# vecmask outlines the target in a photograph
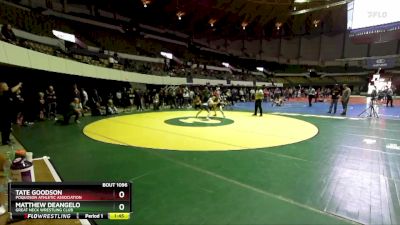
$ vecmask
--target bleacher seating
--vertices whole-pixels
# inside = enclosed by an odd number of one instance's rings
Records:
[[[361,76],[334,76],[333,78],[338,82],[336,83],[344,84],[342,83],[353,84],[357,84],[364,83],[366,82],[366,78]]]
[[[193,52],[184,46],[143,37],[137,34],[125,34],[118,31],[86,24],[79,24],[78,22],[52,16],[48,16],[28,9],[14,7],[0,2],[0,24],[5,24],[10,23],[15,27],[31,33],[54,38],[51,32],[54,29],[70,33],[76,34],[81,41],[88,45],[95,46],[107,50],[137,55],[152,57],[160,57],[160,51],[170,51],[185,63],[189,61],[193,63],[220,66],[223,61],[223,57],[218,57],[214,54],[209,54],[199,51]],[[74,52],[76,51],[65,52],[53,46],[49,46],[31,41],[26,41],[22,46],[44,53],[60,57],[72,59],[85,63],[98,66],[142,73],[150,73],[156,75],[163,75],[184,77],[188,75],[199,78],[210,79],[233,79],[245,81],[259,81],[268,82],[272,80],[263,76],[253,75],[246,70],[256,66],[243,62],[240,64],[247,68],[241,72],[236,72],[230,73],[223,71],[218,71],[198,69],[190,69],[182,65],[174,65],[166,71],[166,66],[161,63],[155,63],[123,59],[116,63],[110,63],[109,59],[109,55],[98,56],[88,52]],[[358,84],[365,83],[365,79],[359,76],[341,76],[317,78],[310,78],[302,76],[289,76],[284,78],[274,77],[274,83],[283,83],[286,85],[295,85],[299,84],[306,85],[312,84],[321,85],[330,85],[334,83],[354,83]],[[281,65],[274,62],[275,73],[304,73],[310,68],[306,65]],[[352,71],[357,72],[362,71],[362,67],[314,67],[317,71],[332,72],[339,72]],[[242,60],[236,59],[237,63]]]

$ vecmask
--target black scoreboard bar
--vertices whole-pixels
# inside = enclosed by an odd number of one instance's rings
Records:
[[[132,212],[132,184],[129,182],[103,182],[91,183],[69,182],[57,182],[51,183],[47,182],[23,183],[10,182],[9,185],[9,211],[12,219],[98,219],[125,220],[129,219]]]

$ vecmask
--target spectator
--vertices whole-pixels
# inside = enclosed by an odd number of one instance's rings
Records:
[[[72,99],[77,98],[78,98],[81,103],[81,94],[77,86],[77,84],[74,84],[73,86],[72,95]]]
[[[269,102],[269,96],[270,98],[269,94],[270,95],[269,91],[267,87],[265,87],[264,90],[264,100],[265,102]]]
[[[17,90],[14,97],[13,98],[13,107],[15,111],[14,116],[13,122],[15,122],[15,118],[18,125],[24,125],[24,112],[26,108],[25,104],[25,100],[22,96],[22,93],[20,88],[19,90]]]
[[[390,106],[393,107],[393,91],[391,87],[389,87],[387,91],[387,100],[386,105],[388,108],[389,104],[390,102]]]
[[[122,105],[122,92],[119,90],[118,90],[115,95],[115,105],[117,105],[119,107],[123,106]]]
[[[240,88],[239,93],[240,101],[244,102],[245,100],[245,96],[244,89],[242,88]]]
[[[13,119],[12,98],[12,94],[16,92],[22,87],[22,83],[20,83],[12,88],[10,90],[6,82],[0,82],[0,104],[2,108],[0,111],[0,129],[2,140],[2,145],[6,145],[11,143],[10,138],[11,130],[11,126]]]
[[[195,92],[191,89],[189,92],[189,108],[192,104],[192,102],[194,98],[195,94]]]
[[[281,89],[277,87],[276,89],[275,87],[274,95],[274,99],[280,99],[280,98],[282,95],[282,90]]]
[[[321,94],[320,88],[319,88],[316,90],[315,101],[313,102],[317,103],[319,98]]]
[[[47,111],[48,115],[46,116],[50,119],[54,118],[56,121],[56,115],[57,99],[55,91],[53,86],[50,85],[46,91],[46,95]]]
[[[121,103],[124,110],[123,110],[124,112],[128,110],[127,109],[131,110],[131,104],[129,98],[129,90],[125,87],[124,86],[122,93],[122,97],[121,101],[122,101]]]
[[[183,96],[184,102],[183,104],[185,108],[187,108],[191,105],[189,103],[190,93],[187,87],[185,87],[183,91]]]
[[[140,90],[138,88],[135,92],[134,97],[134,104],[136,105],[137,109],[137,111],[143,111],[142,102],[142,95]]]
[[[90,105],[92,116],[97,116],[102,115],[101,108],[102,99],[98,94],[97,90],[95,89],[94,88],[93,93],[91,99]]]
[[[129,88],[128,95],[129,93],[129,99],[130,105],[131,107],[134,103],[135,92],[134,92],[133,88]]]
[[[3,25],[1,30],[1,34],[3,38],[4,40],[5,38],[5,41],[12,43],[16,43],[17,41],[16,37],[12,29],[12,26],[9,24],[5,25]]]
[[[106,115],[111,115],[118,114],[118,111],[114,104],[112,99],[109,99],[107,103],[106,110]]]
[[[256,91],[253,87],[250,91],[250,101],[253,101],[255,99],[255,95]]]
[[[79,119],[81,116],[83,111],[81,105],[79,98],[74,98],[74,99],[69,105],[69,107],[67,111],[64,116],[64,122],[65,124],[69,124],[69,121],[72,116],[75,116],[74,122],[79,124],[80,123]]]
[[[343,113],[342,111],[341,115],[346,115],[347,111],[347,107],[349,102],[351,93],[351,89],[345,84],[343,86],[344,90],[342,95],[342,99]]]
[[[155,110],[159,110],[160,101],[159,98],[159,94],[157,93],[156,92],[153,98],[153,109]]]
[[[46,107],[45,96],[43,92],[39,92],[38,94],[39,94],[38,111],[39,116],[39,120],[45,120]]]
[[[86,110],[90,107],[87,106],[87,103],[89,99],[89,97],[86,91],[84,91],[86,90],[82,88],[81,90],[82,92],[82,107],[85,111]]]

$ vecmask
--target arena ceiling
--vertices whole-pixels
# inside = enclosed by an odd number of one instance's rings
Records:
[[[83,2],[95,5],[97,8],[102,9],[112,10],[128,17],[132,18],[133,23],[140,23],[180,31],[187,34],[197,36],[210,36],[230,38],[232,36],[245,35],[249,38],[270,37],[281,34],[287,36],[298,34],[342,31],[345,29],[346,13],[346,2],[349,0],[120,0],[116,1],[108,0],[68,0],[68,2]]]

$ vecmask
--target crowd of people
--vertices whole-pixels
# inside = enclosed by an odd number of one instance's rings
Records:
[[[2,143],[6,145],[9,141],[9,131],[12,123],[23,126],[31,126],[35,121],[50,120],[56,120],[67,125],[74,116],[74,123],[80,123],[80,118],[89,114],[93,116],[112,115],[122,112],[127,112],[148,110],[179,109],[219,110],[222,112],[222,107],[232,107],[238,102],[248,102],[255,101],[255,116],[259,112],[262,117],[262,102],[270,102],[272,106],[281,106],[291,99],[299,98],[304,99],[308,98],[310,107],[315,102],[330,102],[329,113],[336,113],[338,103],[340,98],[343,108],[342,116],[346,114],[351,93],[351,89],[346,85],[340,86],[336,85],[331,88],[295,87],[237,87],[233,86],[227,87],[195,86],[158,86],[143,88],[132,88],[124,87],[119,90],[100,94],[96,89],[87,90],[74,84],[66,95],[67,101],[61,101],[58,97],[55,86],[49,85],[46,90],[37,90],[37,95],[27,108],[21,83],[11,88],[4,81],[0,86],[0,103],[3,107],[0,111],[2,138]],[[388,87],[386,94],[387,104],[393,106],[393,91]]]

